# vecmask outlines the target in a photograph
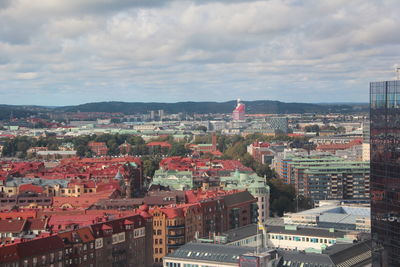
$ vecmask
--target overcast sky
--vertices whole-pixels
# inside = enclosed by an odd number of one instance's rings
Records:
[[[0,0],[0,104],[15,104],[65,105],[99,101],[156,102],[201,101],[224,101],[240,98],[244,100],[268,99],[289,102],[368,102],[369,81],[392,79],[395,77],[394,68],[400,61],[400,6],[398,0],[272,0],[268,1],[212,0],[174,1],[160,0]]]

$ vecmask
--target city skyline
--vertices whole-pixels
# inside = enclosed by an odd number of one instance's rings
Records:
[[[11,0],[0,3],[0,23],[5,26],[0,29],[0,104],[25,104],[57,106],[106,101],[147,102],[214,101],[221,102],[245,96],[245,100],[267,99],[288,102],[318,103],[323,102],[368,102],[368,85],[371,80],[391,80],[395,76],[394,69],[400,61],[399,38],[397,32],[399,7],[395,1],[323,1],[190,1],[121,1],[114,3],[105,0],[93,1],[43,1],[33,4],[25,0],[18,1]]]

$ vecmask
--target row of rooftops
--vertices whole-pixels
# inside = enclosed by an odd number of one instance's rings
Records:
[[[225,191],[221,190],[215,191],[191,190],[177,193],[174,200],[168,201],[174,194],[166,194],[158,196],[154,192],[148,199],[151,201],[145,201],[145,198],[137,199],[107,199],[106,195],[102,199],[79,197],[55,197],[48,206],[52,205],[54,208],[46,208],[34,210],[25,208],[18,211],[13,210],[9,211],[3,211],[0,215],[0,220],[6,220],[50,217],[50,225],[59,228],[64,228],[71,224],[77,224],[92,223],[97,217],[103,217],[107,214],[119,215],[124,214],[131,214],[143,210],[148,211],[150,206],[165,211],[167,215],[176,214],[190,206],[194,206],[211,201],[223,201],[227,207],[232,206],[251,201],[255,201],[254,197],[247,191],[239,190]],[[116,208],[104,210],[107,205],[113,207],[113,203],[117,207],[131,204],[132,208],[125,211]],[[65,208],[65,204],[69,204],[73,208]],[[160,201],[159,197],[163,198]],[[100,207],[97,210],[96,206]],[[166,202],[165,198],[168,198]]]
[[[141,159],[136,157],[127,156],[125,157],[121,157],[113,158],[109,157],[95,158],[71,158],[62,160],[60,164],[50,169],[46,169],[43,162],[25,162],[3,161],[0,162],[0,177],[10,175],[16,177],[35,177],[37,178],[42,177],[47,178],[54,177],[58,177],[62,179],[69,178],[68,175],[78,177],[85,176],[89,178],[92,176],[100,175],[104,175],[108,176],[116,174],[118,170],[122,171],[120,167],[128,163],[139,168],[143,165]]]
[[[92,223],[87,226],[72,230],[65,231],[54,234],[45,234],[34,239],[28,240],[16,240],[12,243],[7,244],[0,246],[0,262],[4,263],[17,261],[17,260],[45,254],[50,252],[59,251],[75,243],[87,243],[92,242],[97,238],[108,236],[117,233],[123,232],[127,229],[135,229],[145,227],[146,217],[138,214],[130,214],[132,215],[125,216],[111,220]]]
[[[32,218],[30,217],[25,219],[21,218],[15,219],[9,220],[11,219],[5,220],[0,220],[0,233],[20,233],[24,231],[29,231],[40,230],[44,231],[47,230],[48,226],[48,218]]]
[[[183,157],[169,157],[164,159],[160,163],[160,169],[165,170],[188,171],[192,171],[202,170],[207,171],[220,170],[232,172],[236,170],[243,171],[251,172],[252,170],[236,160],[218,160],[202,159],[198,159]]]

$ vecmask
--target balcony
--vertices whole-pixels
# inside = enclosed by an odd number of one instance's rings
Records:
[[[185,227],[185,225],[178,225],[174,226],[167,226],[167,229],[184,229]]]
[[[184,238],[184,234],[183,233],[181,234],[171,235],[167,235],[168,238]]]
[[[178,248],[183,245],[185,244],[183,243],[179,243],[175,244],[167,244],[167,247],[170,248]]]

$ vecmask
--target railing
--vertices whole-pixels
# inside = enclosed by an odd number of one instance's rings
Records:
[[[185,244],[183,243],[180,243],[176,244],[167,244],[167,247],[172,248],[177,248]]]
[[[167,229],[180,229],[185,228],[185,225],[178,225],[174,226],[167,226]]]
[[[178,234],[176,235],[167,235],[168,238],[184,238],[184,234]]]

